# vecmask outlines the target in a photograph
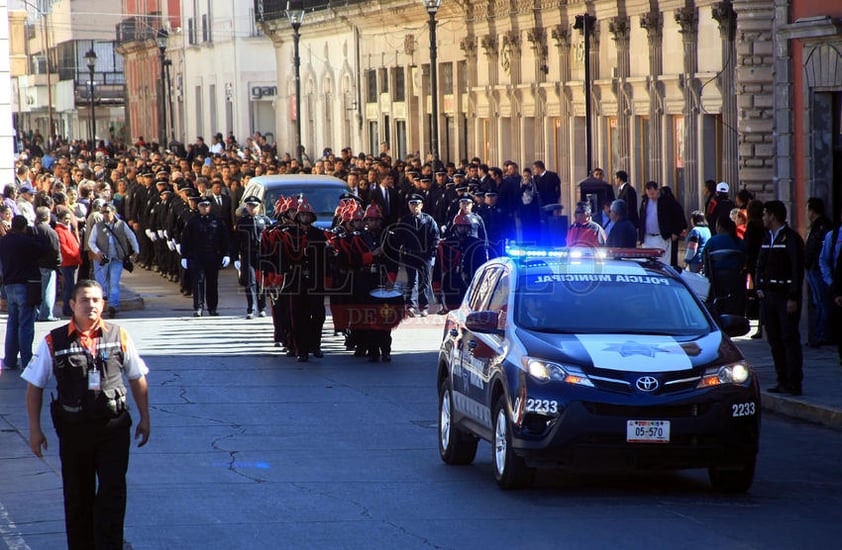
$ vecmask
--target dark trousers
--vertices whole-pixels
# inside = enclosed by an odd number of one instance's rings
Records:
[[[126,477],[129,456],[131,419],[128,413],[124,413],[119,417],[105,423],[57,424],[56,429],[59,439],[63,486],[66,530],[69,549],[122,549],[127,490]]]
[[[378,357],[381,355],[391,355],[391,346],[392,342],[391,331],[390,329],[372,329],[366,331],[367,353],[369,356]]]
[[[61,267],[61,272],[63,281],[62,292],[62,299],[63,303],[62,312],[63,316],[72,316],[72,311],[69,302],[72,297],[76,279],[76,271],[78,266],[65,266]]]
[[[196,260],[188,260],[189,275],[193,285],[193,298],[194,310],[201,310],[204,304],[210,312],[216,311],[218,306],[218,283],[219,263],[216,257],[201,257]]]
[[[429,304],[429,300],[428,296],[432,294],[431,279],[431,267],[429,263],[424,263],[414,261],[407,262],[405,267],[407,275],[407,285],[405,295],[406,302],[414,307],[421,309],[427,308]],[[417,292],[417,299],[413,299],[413,295]]]
[[[247,304],[247,313],[255,313],[255,303],[257,306],[258,310],[262,311],[266,309],[266,297],[264,292],[258,290],[255,268],[245,263],[241,265],[242,273],[242,278],[245,288]]]
[[[272,308],[272,314],[274,333],[274,343],[280,342],[286,347],[291,349],[291,338],[290,340],[291,326],[290,314],[291,300],[289,294],[280,293],[273,301]]]
[[[291,296],[290,306],[291,330],[292,340],[296,353],[300,356],[317,351],[321,348],[321,342],[322,330],[326,315],[324,304],[324,296],[320,294],[310,294],[305,289]]]
[[[801,302],[799,301],[796,313],[788,314],[786,310],[787,294],[779,292],[766,292],[761,304],[761,313],[765,324],[767,339],[769,343],[779,385],[789,389],[801,389],[803,374],[802,370],[803,360],[799,329],[799,322],[801,314]]]

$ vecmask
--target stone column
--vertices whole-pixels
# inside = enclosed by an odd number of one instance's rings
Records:
[[[473,156],[472,151],[480,151],[478,141],[479,129],[477,125],[480,121],[476,115],[476,95],[475,88],[477,85],[477,38],[473,34],[469,34],[460,40],[459,44],[460,48],[464,53],[467,65],[468,78],[467,89],[468,105],[465,106],[465,112],[469,121],[468,126],[472,127],[474,145],[470,147],[468,152],[469,156]],[[470,132],[468,138],[468,143],[472,142]]]
[[[630,73],[630,57],[629,48],[630,18],[623,16],[618,16],[609,21],[609,30],[616,45],[617,53],[617,73],[615,82],[617,101],[618,133],[619,149],[618,153],[620,165],[616,167],[628,170],[631,165],[631,147],[630,143],[631,127],[631,107],[626,88],[626,80]]]
[[[736,14],[736,89],[739,137],[739,171],[741,183],[751,192],[766,196],[774,196],[786,202],[793,201],[792,188],[774,188],[775,145],[774,106],[774,29],[770,22],[775,18],[775,8],[773,0],[735,0],[732,5]]]
[[[723,154],[722,163],[722,177],[735,188],[739,184],[738,133],[735,73],[734,69],[736,57],[735,39],[737,26],[736,15],[730,0],[726,0],[713,5],[712,10],[712,16],[719,24],[720,34],[723,42],[722,51],[722,65],[724,69],[721,73],[718,82],[722,98]],[[768,19],[767,24],[771,28]]]
[[[551,32],[551,36],[555,42],[557,53],[559,72],[559,116],[560,126],[557,133],[559,137],[558,150],[558,164],[561,183],[561,192],[562,202],[566,202],[568,206],[575,203],[575,183],[571,168],[570,148],[571,116],[569,109],[569,100],[562,83],[569,82],[571,74],[570,67],[570,28],[565,25],[556,25]]]
[[[546,124],[544,124],[546,108],[546,94],[539,84],[545,82],[548,69],[546,64],[548,54],[546,29],[542,27],[535,27],[527,32],[527,38],[534,52],[535,76],[530,92],[534,95],[535,109],[534,119],[535,123],[535,134],[532,138],[535,145],[534,150],[536,155],[536,159],[524,159],[525,163],[538,159],[544,159],[546,156],[545,143]]]
[[[675,10],[675,19],[678,24],[683,41],[683,58],[684,73],[680,81],[684,94],[684,187],[676,190],[679,201],[683,202],[685,210],[689,210],[690,206],[698,204],[700,193],[698,127],[700,83],[695,76],[698,71],[698,54],[697,50],[698,30],[698,15],[695,7],[688,6]]]
[[[792,55],[790,41],[779,35],[776,40],[776,47],[774,79],[775,103],[773,109],[775,120],[775,173],[773,184],[776,188],[794,189],[795,174],[794,159],[793,96]],[[788,22],[790,4],[789,0],[776,0],[776,8],[775,21]],[[831,199],[827,195],[825,199]]]
[[[640,16],[640,24],[647,32],[649,47],[649,68],[648,87],[650,98],[650,124],[648,174],[650,178],[661,183],[663,170],[663,97],[658,80],[663,71],[662,52],[663,14],[656,10],[652,10]],[[640,189],[646,182],[640,182]]]

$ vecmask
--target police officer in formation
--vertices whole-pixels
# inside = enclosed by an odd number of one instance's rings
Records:
[[[252,319],[256,313],[261,317],[266,317],[266,296],[262,289],[258,289],[257,273],[258,269],[262,234],[272,225],[272,220],[260,213],[259,208],[262,203],[261,199],[253,195],[244,198],[247,212],[236,222],[236,232],[239,255],[239,259],[234,262],[239,276],[240,284],[245,287],[246,295],[246,319]]]
[[[434,263],[440,235],[439,226],[431,216],[423,211],[424,205],[424,197],[419,194],[413,194],[408,197],[407,202],[409,213],[400,219],[395,228],[396,237],[401,244],[401,262],[405,266],[407,277],[407,287],[405,293],[406,300],[409,305],[407,312],[411,317],[419,315],[423,317],[428,314],[432,291],[431,284],[431,273]]]
[[[220,267],[225,268],[230,264],[229,249],[229,232],[220,219],[210,213],[211,201],[206,195],[198,200],[198,215],[188,221],[182,235],[181,249],[182,255],[181,264],[188,272],[193,285],[192,292],[193,296],[194,316],[201,318],[205,305],[210,316],[218,316],[218,274]]]

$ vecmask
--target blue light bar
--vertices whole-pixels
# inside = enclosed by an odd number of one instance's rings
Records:
[[[637,248],[608,248],[578,247],[564,248],[542,247],[532,247],[513,245],[507,245],[505,251],[507,256],[518,259],[539,258],[565,258],[578,259],[589,258],[601,260],[609,258],[622,259],[657,259],[664,255],[663,249]]]

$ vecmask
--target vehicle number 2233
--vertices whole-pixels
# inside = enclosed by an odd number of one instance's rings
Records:
[[[547,413],[558,413],[558,402],[554,400],[545,400],[529,398],[528,397],[526,405],[526,412]]]
[[[752,416],[756,414],[756,407],[755,402],[746,402],[744,403],[738,403],[732,404],[732,417],[737,417]]]

